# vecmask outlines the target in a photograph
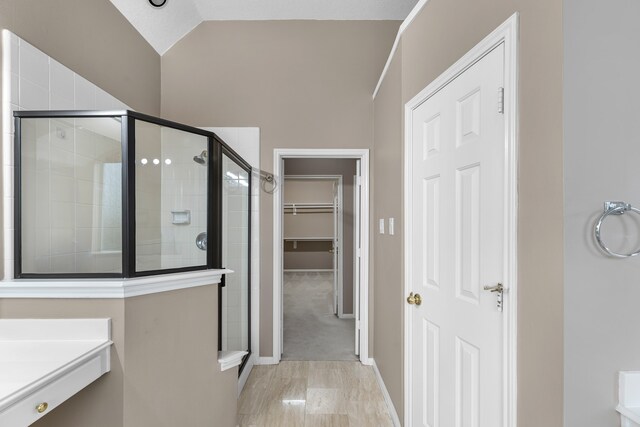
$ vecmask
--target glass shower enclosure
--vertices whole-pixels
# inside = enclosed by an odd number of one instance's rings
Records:
[[[15,113],[15,278],[122,278],[221,268],[221,185],[220,168],[224,143],[214,133],[130,111],[21,111]]]
[[[223,180],[222,191],[222,204],[223,208],[222,219],[222,259],[223,265],[237,273],[225,277],[225,286],[219,288],[219,299],[221,308],[219,312],[219,351],[251,351],[250,322],[251,305],[250,300],[250,288],[251,266],[250,262],[251,248],[250,244],[251,240],[251,168],[244,160],[223,146],[221,175]],[[245,356],[241,369],[248,360]]]
[[[219,346],[221,351],[250,351],[251,168],[248,163],[223,142],[215,133],[131,111],[15,111],[15,202],[14,211],[15,279],[58,279],[127,278],[221,268],[232,269],[233,273],[225,276],[219,290]]]

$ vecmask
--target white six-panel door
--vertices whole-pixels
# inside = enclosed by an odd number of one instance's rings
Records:
[[[482,288],[504,283],[505,205],[505,135],[504,116],[500,110],[499,95],[504,83],[504,46],[502,43],[412,111],[411,124],[410,226],[411,242],[409,290],[422,296],[421,304],[407,305],[411,330],[408,360],[410,376],[408,382],[410,417],[406,425],[436,427],[503,427],[503,314],[497,306],[498,295]]]

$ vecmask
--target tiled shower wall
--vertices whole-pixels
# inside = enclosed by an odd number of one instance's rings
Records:
[[[13,239],[14,232],[13,197],[13,178],[14,168],[13,145],[13,110],[58,110],[62,109],[79,110],[120,110],[128,108],[125,104],[5,29],[2,35],[3,45],[3,135],[4,259],[4,279],[10,279],[14,277],[13,264],[14,260]],[[61,213],[77,215],[73,228],[68,217],[57,227],[48,228],[52,234],[78,233],[77,228],[83,210],[94,209],[89,202],[87,190],[94,183],[90,180],[82,180],[82,168],[87,166],[86,162],[93,163],[94,158],[78,151],[80,147],[76,137],[93,138],[87,131],[83,136],[72,132],[64,132],[65,138],[56,138],[56,131],[42,130],[39,136],[42,150],[49,150],[50,159],[62,159],[87,160],[78,164],[65,161],[56,163],[60,165],[69,164],[71,169],[53,165],[48,171],[51,186],[51,204],[48,209],[58,209]],[[51,236],[39,229],[38,235],[32,237],[42,243],[37,263],[67,268],[84,262],[91,252],[86,250],[86,240],[81,233],[76,235],[74,248],[46,245]],[[56,127],[63,128],[69,124],[61,122]],[[44,168],[40,176],[44,179]],[[76,158],[83,155],[84,159]],[[104,261],[108,264],[114,261]]]

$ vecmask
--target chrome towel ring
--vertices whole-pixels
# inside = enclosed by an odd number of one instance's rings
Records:
[[[601,235],[601,227],[604,220],[610,215],[622,215],[627,212],[630,211],[640,214],[640,210],[625,202],[604,202],[604,213],[599,217],[594,230],[595,237],[598,245],[604,252],[613,257],[622,258],[626,258],[636,256],[640,254],[640,249],[634,252],[625,254],[618,253],[611,250],[602,242]]]

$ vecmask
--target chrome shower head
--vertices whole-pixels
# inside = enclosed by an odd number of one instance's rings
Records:
[[[200,154],[201,155],[194,156],[193,159],[195,162],[201,165],[206,165],[207,163],[208,155],[207,150],[203,150]]]

